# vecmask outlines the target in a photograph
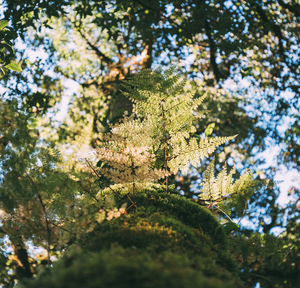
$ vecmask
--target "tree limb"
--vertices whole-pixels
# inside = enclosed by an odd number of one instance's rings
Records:
[[[208,39],[210,50],[210,65],[216,78],[217,82],[221,79],[221,73],[216,62],[216,57],[217,49],[213,38],[212,35],[211,28],[208,19],[205,19],[205,28]]]
[[[295,14],[296,17],[300,17],[300,5],[298,4],[288,4],[286,3],[282,0],[278,0],[278,3],[284,8],[290,11],[291,13]]]
[[[90,48],[94,51],[99,58],[104,61],[108,64],[113,64],[113,60],[104,54],[95,44],[91,43],[89,39],[85,36],[79,28],[77,30],[81,36],[86,42]]]
[[[284,54],[285,50],[283,44],[284,37],[282,34],[280,27],[276,24],[270,19],[268,17],[265,11],[261,6],[256,3],[253,3],[253,1],[250,1],[251,5],[252,5],[259,15],[262,21],[262,25],[264,26],[267,31],[265,32],[270,32],[267,30],[268,26],[267,28],[268,23],[272,31],[278,39],[278,42],[280,54],[283,58],[284,60]]]
[[[12,246],[14,253],[17,258],[17,264],[16,273],[19,279],[26,278],[32,278],[33,274],[31,270],[31,267],[29,263],[29,257],[22,238],[19,234],[18,236],[9,235],[9,238],[12,244]]]

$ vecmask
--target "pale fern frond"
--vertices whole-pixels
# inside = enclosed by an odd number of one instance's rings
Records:
[[[185,170],[191,165],[197,167],[203,159],[212,154],[219,146],[237,136],[223,137],[214,137],[197,139],[194,134],[197,130],[196,125],[196,114],[200,105],[207,96],[207,93],[199,97],[195,97],[197,89],[192,89],[186,78],[175,72],[175,68],[171,67],[165,71],[158,70],[152,71],[148,69],[144,70],[123,83],[124,93],[133,101],[133,113],[131,117],[125,117],[123,121],[112,128],[112,133],[110,141],[110,145],[116,145],[106,149],[113,149],[110,151],[104,151],[108,156],[108,158],[102,157],[104,161],[108,161],[112,162],[112,157],[119,157],[119,161],[116,160],[115,165],[111,163],[112,167],[108,174],[115,175],[115,169],[122,168],[122,175],[128,174],[125,178],[131,177],[131,182],[138,182],[140,177],[145,180],[143,173],[147,170],[152,179],[156,178],[154,171],[161,171],[159,175],[165,175],[166,190],[168,190],[168,176]],[[146,170],[146,164],[133,168],[135,172],[130,174],[125,166],[136,161],[141,155],[130,154],[125,157],[116,143],[118,140],[121,144],[125,140],[127,147],[147,147],[149,155],[148,167]],[[207,184],[217,186],[221,183],[226,182],[229,176],[224,173],[219,176],[218,180]],[[120,176],[115,176],[116,180],[124,182],[124,179]],[[227,192],[228,188],[219,191],[221,196]],[[218,197],[214,194],[212,198]],[[138,167],[142,167],[139,172]]]
[[[201,138],[198,142],[196,138],[192,137],[187,141],[183,133],[179,133],[175,138],[176,139],[171,139],[172,143],[172,147],[174,147],[173,152],[173,156],[169,162],[169,167],[171,171],[175,174],[180,170],[185,170],[190,164],[196,167],[200,162],[202,160],[206,158],[214,152],[218,146],[219,146],[230,140],[234,139],[237,135],[228,137]]]
[[[202,198],[203,200],[211,202],[215,197],[214,192],[215,194],[215,187],[214,168],[214,161],[215,160],[211,161],[204,173],[202,187]]]
[[[201,184],[202,188],[201,192],[199,195],[199,199],[211,205],[215,203],[220,202],[225,200],[229,197],[236,194],[243,193],[248,190],[253,183],[252,174],[247,169],[240,177],[240,178],[233,183],[233,176],[236,171],[234,167],[228,174],[226,164],[215,179],[214,172],[214,160],[210,162],[210,163],[204,173],[203,180]]]
[[[219,173],[216,180],[215,179],[216,184],[216,188],[218,195],[217,199],[222,199],[222,197],[225,197],[232,193],[233,193],[232,188],[233,188],[232,184],[233,180],[233,175],[234,175],[236,171],[235,168],[230,170],[229,174],[227,174],[227,167],[226,162],[223,168]]]

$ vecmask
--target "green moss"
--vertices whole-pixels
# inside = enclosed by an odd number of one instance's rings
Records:
[[[109,221],[106,220],[97,226],[94,231],[82,236],[73,247],[50,271],[46,271],[35,280],[26,283],[20,287],[66,288],[70,287],[74,288],[129,287],[149,288],[154,287],[243,287],[235,271],[235,264],[231,259],[227,252],[225,235],[221,226],[213,215],[206,209],[179,195],[169,194],[147,190],[130,196],[135,205],[130,208],[127,214]],[[125,192],[121,191],[113,194],[107,192],[102,195],[103,199],[111,206],[113,202],[118,207],[129,200]]]
[[[100,288],[104,287],[117,288],[160,288],[171,287],[175,288],[192,287],[221,288],[243,287],[239,281],[232,279],[232,275],[216,266],[208,266],[207,259],[194,261],[183,255],[174,254],[167,251],[155,257],[146,251],[141,252],[135,249],[126,249],[115,246],[108,250],[103,250],[97,253],[75,253],[70,257],[66,257],[55,265],[51,272],[46,271],[37,279],[21,284],[20,287],[42,288]],[[198,269],[204,267],[215,270],[211,273],[207,273]]]
[[[125,247],[136,247],[142,249],[151,249],[153,253],[167,250],[180,252],[201,253],[206,253],[205,250],[211,250],[212,246],[210,238],[197,229],[188,226],[177,220],[158,212],[151,214],[145,215],[145,212],[135,211],[137,212],[113,220],[102,223],[96,230],[79,240],[79,246],[89,250],[98,251],[104,248],[109,248],[113,242]]]
[[[180,195],[169,194],[165,193],[158,193],[155,191],[142,191],[130,196],[133,201],[137,204],[138,208],[142,207],[146,210],[148,214],[152,214],[156,212],[160,212],[164,214],[170,215],[176,219],[189,226],[197,229],[210,236],[213,242],[222,245],[226,246],[226,236],[221,226],[217,220],[208,209],[202,207],[188,199]],[[126,192],[121,191],[121,192],[115,194],[114,198],[117,204],[120,205],[127,201]],[[111,193],[110,193],[103,196],[112,197]]]

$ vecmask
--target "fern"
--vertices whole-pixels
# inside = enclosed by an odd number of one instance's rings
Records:
[[[220,137],[208,138],[200,139],[198,142],[196,138],[191,138],[190,140],[180,143],[173,152],[173,157],[170,161],[169,164],[172,172],[175,174],[180,170],[186,170],[190,164],[194,166],[198,165],[200,161],[207,157],[215,151],[217,147],[235,138],[237,136],[232,136],[230,137]]]
[[[109,179],[112,183],[121,184],[134,193],[137,187],[161,178],[165,178],[168,174],[167,170],[154,168],[155,157],[149,146],[145,146],[147,143],[146,130],[143,130],[138,122],[128,118],[121,123],[122,124],[115,125],[110,134],[106,136],[102,146],[97,149],[99,162],[98,163],[99,168],[98,170],[99,174]],[[141,134],[135,133],[131,129],[135,129],[136,132],[141,132]]]
[[[198,197],[202,201],[206,203],[211,206],[226,199],[230,196],[237,194],[242,193],[248,190],[253,183],[252,178],[252,174],[248,170],[243,173],[239,179],[233,182],[233,176],[237,170],[233,169],[228,173],[226,164],[216,178],[214,174],[214,160],[210,162],[204,174],[203,181],[200,185],[202,186],[202,190]]]
[[[221,137],[207,137],[212,133],[213,125],[209,125],[209,133],[205,128],[205,139],[196,135],[196,112],[205,98],[206,94],[199,96],[188,85],[187,80],[174,73],[174,69],[170,68],[166,72],[145,70],[123,83],[124,93],[133,101],[133,112],[131,116],[127,116],[119,123],[111,127],[110,133],[105,136],[102,145],[98,149],[98,172],[100,176],[109,179],[111,183],[124,185],[134,192],[137,186],[165,178],[166,189],[168,193],[168,177],[186,169],[191,165],[198,166],[201,160],[213,153],[217,147],[237,136]],[[226,181],[231,185],[229,179],[233,175],[222,172],[216,180],[214,179],[212,163],[206,173],[203,193],[208,197],[209,201],[223,197],[231,189],[219,190]]]
[[[188,86],[187,80],[182,78],[179,74],[174,74],[174,68],[171,68],[164,72],[147,70],[143,71],[134,78],[130,79],[124,83],[125,93],[134,103],[133,112],[136,118],[140,120],[147,129],[148,133],[148,144],[152,149],[156,156],[156,164],[157,168],[166,170],[171,174],[175,174],[179,171],[185,169],[191,164],[195,166],[199,165],[200,161],[215,151],[217,147],[234,138],[236,136],[228,137],[214,137],[201,139],[199,140],[194,137],[197,130],[195,126],[196,122],[196,112],[200,104],[204,101],[206,94],[199,96]],[[166,178],[166,188],[168,191],[168,175]]]

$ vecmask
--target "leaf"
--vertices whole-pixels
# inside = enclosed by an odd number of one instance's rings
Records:
[[[102,168],[102,167],[105,163],[103,161],[99,160],[96,165],[96,167]]]
[[[14,51],[12,47],[8,44],[4,42],[0,43],[0,50],[3,51],[3,49],[6,50],[12,55],[14,54]],[[4,58],[3,56],[0,57]]]
[[[213,132],[214,126],[215,128],[215,123],[210,123],[212,124],[209,124],[205,130],[205,132],[204,132],[206,137],[210,136]]]
[[[9,21],[7,20],[1,20],[0,23],[0,30],[7,26],[9,23]]]
[[[5,66],[8,69],[18,72],[22,72],[22,70],[21,63],[16,61],[17,60],[12,60],[10,63]]]

